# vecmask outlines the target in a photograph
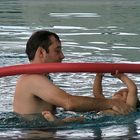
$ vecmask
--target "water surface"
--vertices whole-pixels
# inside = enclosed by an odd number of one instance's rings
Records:
[[[55,32],[60,36],[65,56],[64,62],[139,62],[140,44],[140,19],[139,15],[140,11],[140,0],[116,0],[118,1],[110,0],[78,0],[74,1],[62,0],[43,0],[39,1],[35,0],[0,0],[0,65],[1,67],[9,65],[29,63],[25,54],[25,48],[26,42],[32,32],[41,29],[46,29]],[[8,76],[0,79],[0,109],[1,115],[0,134],[0,138],[5,139],[38,139],[42,138],[61,139],[92,139],[97,138],[104,139],[115,138],[113,139],[133,138],[140,139],[140,129],[139,112],[134,113],[129,116],[121,117],[98,116],[95,114],[84,124],[77,124],[60,127],[53,127],[41,122],[35,124],[33,129],[31,125],[19,119],[12,112],[12,104],[15,85],[18,76]],[[59,74],[51,74],[55,84],[56,84],[70,93],[74,95],[83,95],[92,96],[92,81],[95,75],[94,73],[61,73]],[[122,86],[118,80],[106,77],[103,83],[106,97],[110,97],[112,93]],[[127,74],[134,80],[135,80],[139,91],[140,79],[140,74]],[[25,130],[26,125],[28,126]]]

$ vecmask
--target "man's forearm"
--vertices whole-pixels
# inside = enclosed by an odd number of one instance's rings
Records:
[[[70,96],[68,100],[68,108],[66,110],[76,111],[78,112],[82,111],[80,112],[95,111],[99,111],[103,110],[110,109],[113,107],[113,103],[111,99],[100,98],[96,98],[81,96]]]

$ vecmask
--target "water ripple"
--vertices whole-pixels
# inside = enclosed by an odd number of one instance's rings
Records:
[[[124,46],[112,46],[112,48],[118,49],[122,49],[135,50],[140,50],[140,48],[138,47],[136,47],[132,46],[134,47]]]
[[[63,29],[67,30],[68,28],[68,30],[73,29],[83,30],[87,30],[87,28],[83,27],[71,26],[53,26],[54,29],[61,29],[65,30]]]
[[[96,32],[98,33],[93,32],[89,33],[90,32],[79,32],[77,33],[59,33],[59,35],[68,36],[73,36],[86,35],[101,35],[103,33]]]
[[[96,13],[50,13],[49,16],[54,17],[64,18],[73,17],[82,17],[86,18],[89,17],[87,18],[92,17],[100,17],[102,16]]]

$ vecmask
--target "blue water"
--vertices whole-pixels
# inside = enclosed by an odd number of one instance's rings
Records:
[[[140,58],[139,56],[140,52],[140,15],[139,17],[140,9],[140,0],[85,0],[87,1],[81,0],[43,0],[39,1],[35,0],[0,0],[0,65],[1,67],[9,65],[28,63],[28,60],[25,54],[25,46],[27,40],[33,31],[40,29],[47,29],[56,32],[60,37],[62,41],[62,44],[65,57],[64,62],[127,62],[132,63],[139,62]],[[36,116],[35,120],[29,121],[25,120],[13,112],[12,108],[13,96],[16,83],[18,76],[9,76],[7,77],[0,78],[0,139],[69,139],[97,139],[140,139],[140,113],[138,111],[127,116],[104,116],[93,113],[85,113],[86,119],[83,124],[78,123],[68,124],[62,126],[58,126],[55,124],[49,123],[38,114],[34,115]],[[92,84],[95,74],[93,73],[62,73],[54,74],[52,73],[51,75],[55,84],[59,86],[71,94],[76,95],[92,96]],[[103,84],[106,97],[110,97],[116,90],[123,86],[119,81],[110,77],[105,77]],[[58,108],[58,116],[60,117],[74,116],[79,114],[70,112],[65,112],[60,108]],[[140,82],[140,74],[127,74],[136,82],[139,92]]]
[[[45,134],[45,138],[48,138],[48,134],[52,132],[54,133],[54,138],[58,137],[62,139],[65,138],[63,137],[72,139],[75,138],[88,139],[104,137],[107,138],[113,137],[114,138],[129,138],[136,137],[137,139],[138,133],[138,122],[140,114],[140,112],[136,112],[123,117],[121,116],[117,116],[111,117],[113,116],[108,116],[98,115],[94,113],[85,113],[85,118],[84,123],[70,123],[63,125],[58,125],[53,122],[48,122],[39,114],[35,114],[35,118],[34,119],[30,121],[25,119],[18,115],[12,112],[8,112],[10,113],[1,113],[0,122],[0,127],[1,125],[0,131],[3,132],[13,132],[11,136],[9,133],[6,137],[6,138],[10,137],[16,132],[25,133],[29,136],[27,137],[32,139],[37,137],[37,135],[39,139],[44,137],[41,132],[48,132]],[[33,130],[33,134],[35,132],[39,132],[33,136],[32,135],[27,133],[28,132],[32,133]],[[72,116],[72,114],[70,113],[65,113],[65,116]],[[25,136],[21,134],[20,138],[25,138]],[[20,135],[16,136],[16,133],[14,137],[14,138],[18,138],[19,136]],[[93,133],[91,137],[91,132]],[[63,133],[61,135],[60,131],[61,132]],[[63,116],[59,117],[62,118],[62,117]]]

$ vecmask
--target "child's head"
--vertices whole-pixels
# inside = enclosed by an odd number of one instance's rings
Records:
[[[122,88],[124,89],[121,89],[115,93],[112,97],[112,99],[119,99],[124,101],[125,102],[126,102],[128,93],[128,89],[126,88]]]
[[[120,89],[118,92],[114,93],[114,96],[113,94],[112,99],[119,99],[125,102],[126,102],[128,94],[128,89],[126,88],[122,88],[124,89]],[[136,108],[140,108],[140,102],[138,98],[137,101]]]

